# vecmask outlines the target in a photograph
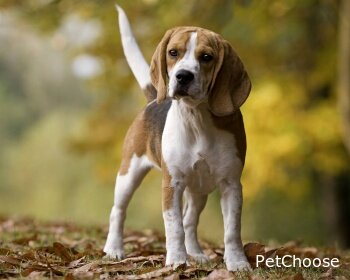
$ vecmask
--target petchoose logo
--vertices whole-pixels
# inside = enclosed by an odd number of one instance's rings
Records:
[[[265,264],[266,267],[271,268],[276,268],[274,267],[280,268],[284,267],[285,268],[289,268],[294,267],[292,268],[302,267],[307,268],[311,267],[336,268],[340,266],[340,260],[337,258],[300,258],[293,255],[285,255],[282,257],[279,256],[271,257],[265,259],[265,255],[256,255],[256,267],[259,267],[259,265]]]

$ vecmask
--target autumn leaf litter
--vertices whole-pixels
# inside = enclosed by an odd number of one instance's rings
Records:
[[[341,256],[333,249],[318,249],[314,247],[302,247],[296,242],[290,242],[281,247],[271,248],[258,243],[249,243],[245,245],[245,251],[251,266],[255,267],[256,254],[260,254],[266,257],[281,256],[288,254],[293,254],[301,258],[306,257],[313,258],[317,257],[334,256],[341,257],[341,267],[338,271],[334,269],[268,269],[264,267],[260,267],[251,272],[228,272],[223,263],[223,248],[207,242],[202,242],[205,253],[210,257],[210,263],[200,266],[190,259],[188,264],[174,269],[168,266],[164,266],[165,244],[164,236],[158,232],[147,230],[142,232],[130,231],[126,232],[124,241],[127,258],[121,261],[106,258],[102,250],[107,230],[101,227],[85,227],[63,222],[51,223],[38,222],[33,219],[0,217],[0,278],[30,278],[34,279],[51,278],[80,279],[216,279],[250,279],[254,280],[265,279],[349,279],[350,259],[346,254]]]

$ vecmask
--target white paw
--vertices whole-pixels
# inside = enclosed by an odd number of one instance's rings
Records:
[[[252,271],[250,264],[245,260],[240,260],[236,261],[226,260],[226,264],[227,270],[232,271]]]
[[[187,257],[187,256],[186,252],[181,252],[171,253],[167,252],[166,259],[166,265],[171,265],[175,268],[182,265],[186,263]]]
[[[210,259],[208,259],[210,258],[203,253],[201,253],[193,254],[189,253],[190,257],[194,259],[194,261],[200,264],[208,263]]]
[[[103,250],[106,254],[106,257],[112,258],[114,259],[121,260],[125,258],[124,251],[123,249],[115,248],[110,247],[106,245]]]

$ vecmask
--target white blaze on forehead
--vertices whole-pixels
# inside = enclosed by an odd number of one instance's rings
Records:
[[[195,53],[197,42],[197,32],[191,32],[190,38],[189,39],[186,45],[186,51],[184,55],[175,65],[169,72],[169,96],[172,97],[174,96],[174,91],[176,87],[176,73],[180,70],[186,70],[192,72],[196,78],[199,72],[199,63],[197,59],[196,58]]]
[[[186,51],[185,55],[182,60],[187,67],[191,68],[196,68],[197,65],[198,67],[198,62],[195,57],[195,52],[197,41],[197,32],[192,32],[189,40],[186,47]],[[187,69],[185,70],[189,70],[191,69]],[[196,69],[192,69],[194,70]]]

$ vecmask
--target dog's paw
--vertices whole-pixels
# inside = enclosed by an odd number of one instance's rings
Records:
[[[226,264],[227,270],[232,271],[252,271],[250,264],[245,260],[241,260],[235,261],[226,260]]]
[[[110,258],[114,259],[121,260],[125,258],[124,251],[123,249],[118,249],[112,248],[105,246],[104,250],[103,250],[106,254],[105,258]]]
[[[168,251],[166,258],[166,265],[169,266],[171,265],[175,269],[179,267],[179,266],[186,265],[187,257],[186,252],[182,252],[170,253]]]
[[[193,254],[189,253],[189,255],[196,263],[203,264],[208,263],[210,259],[209,259],[208,255],[207,257],[204,253],[199,253]]]

